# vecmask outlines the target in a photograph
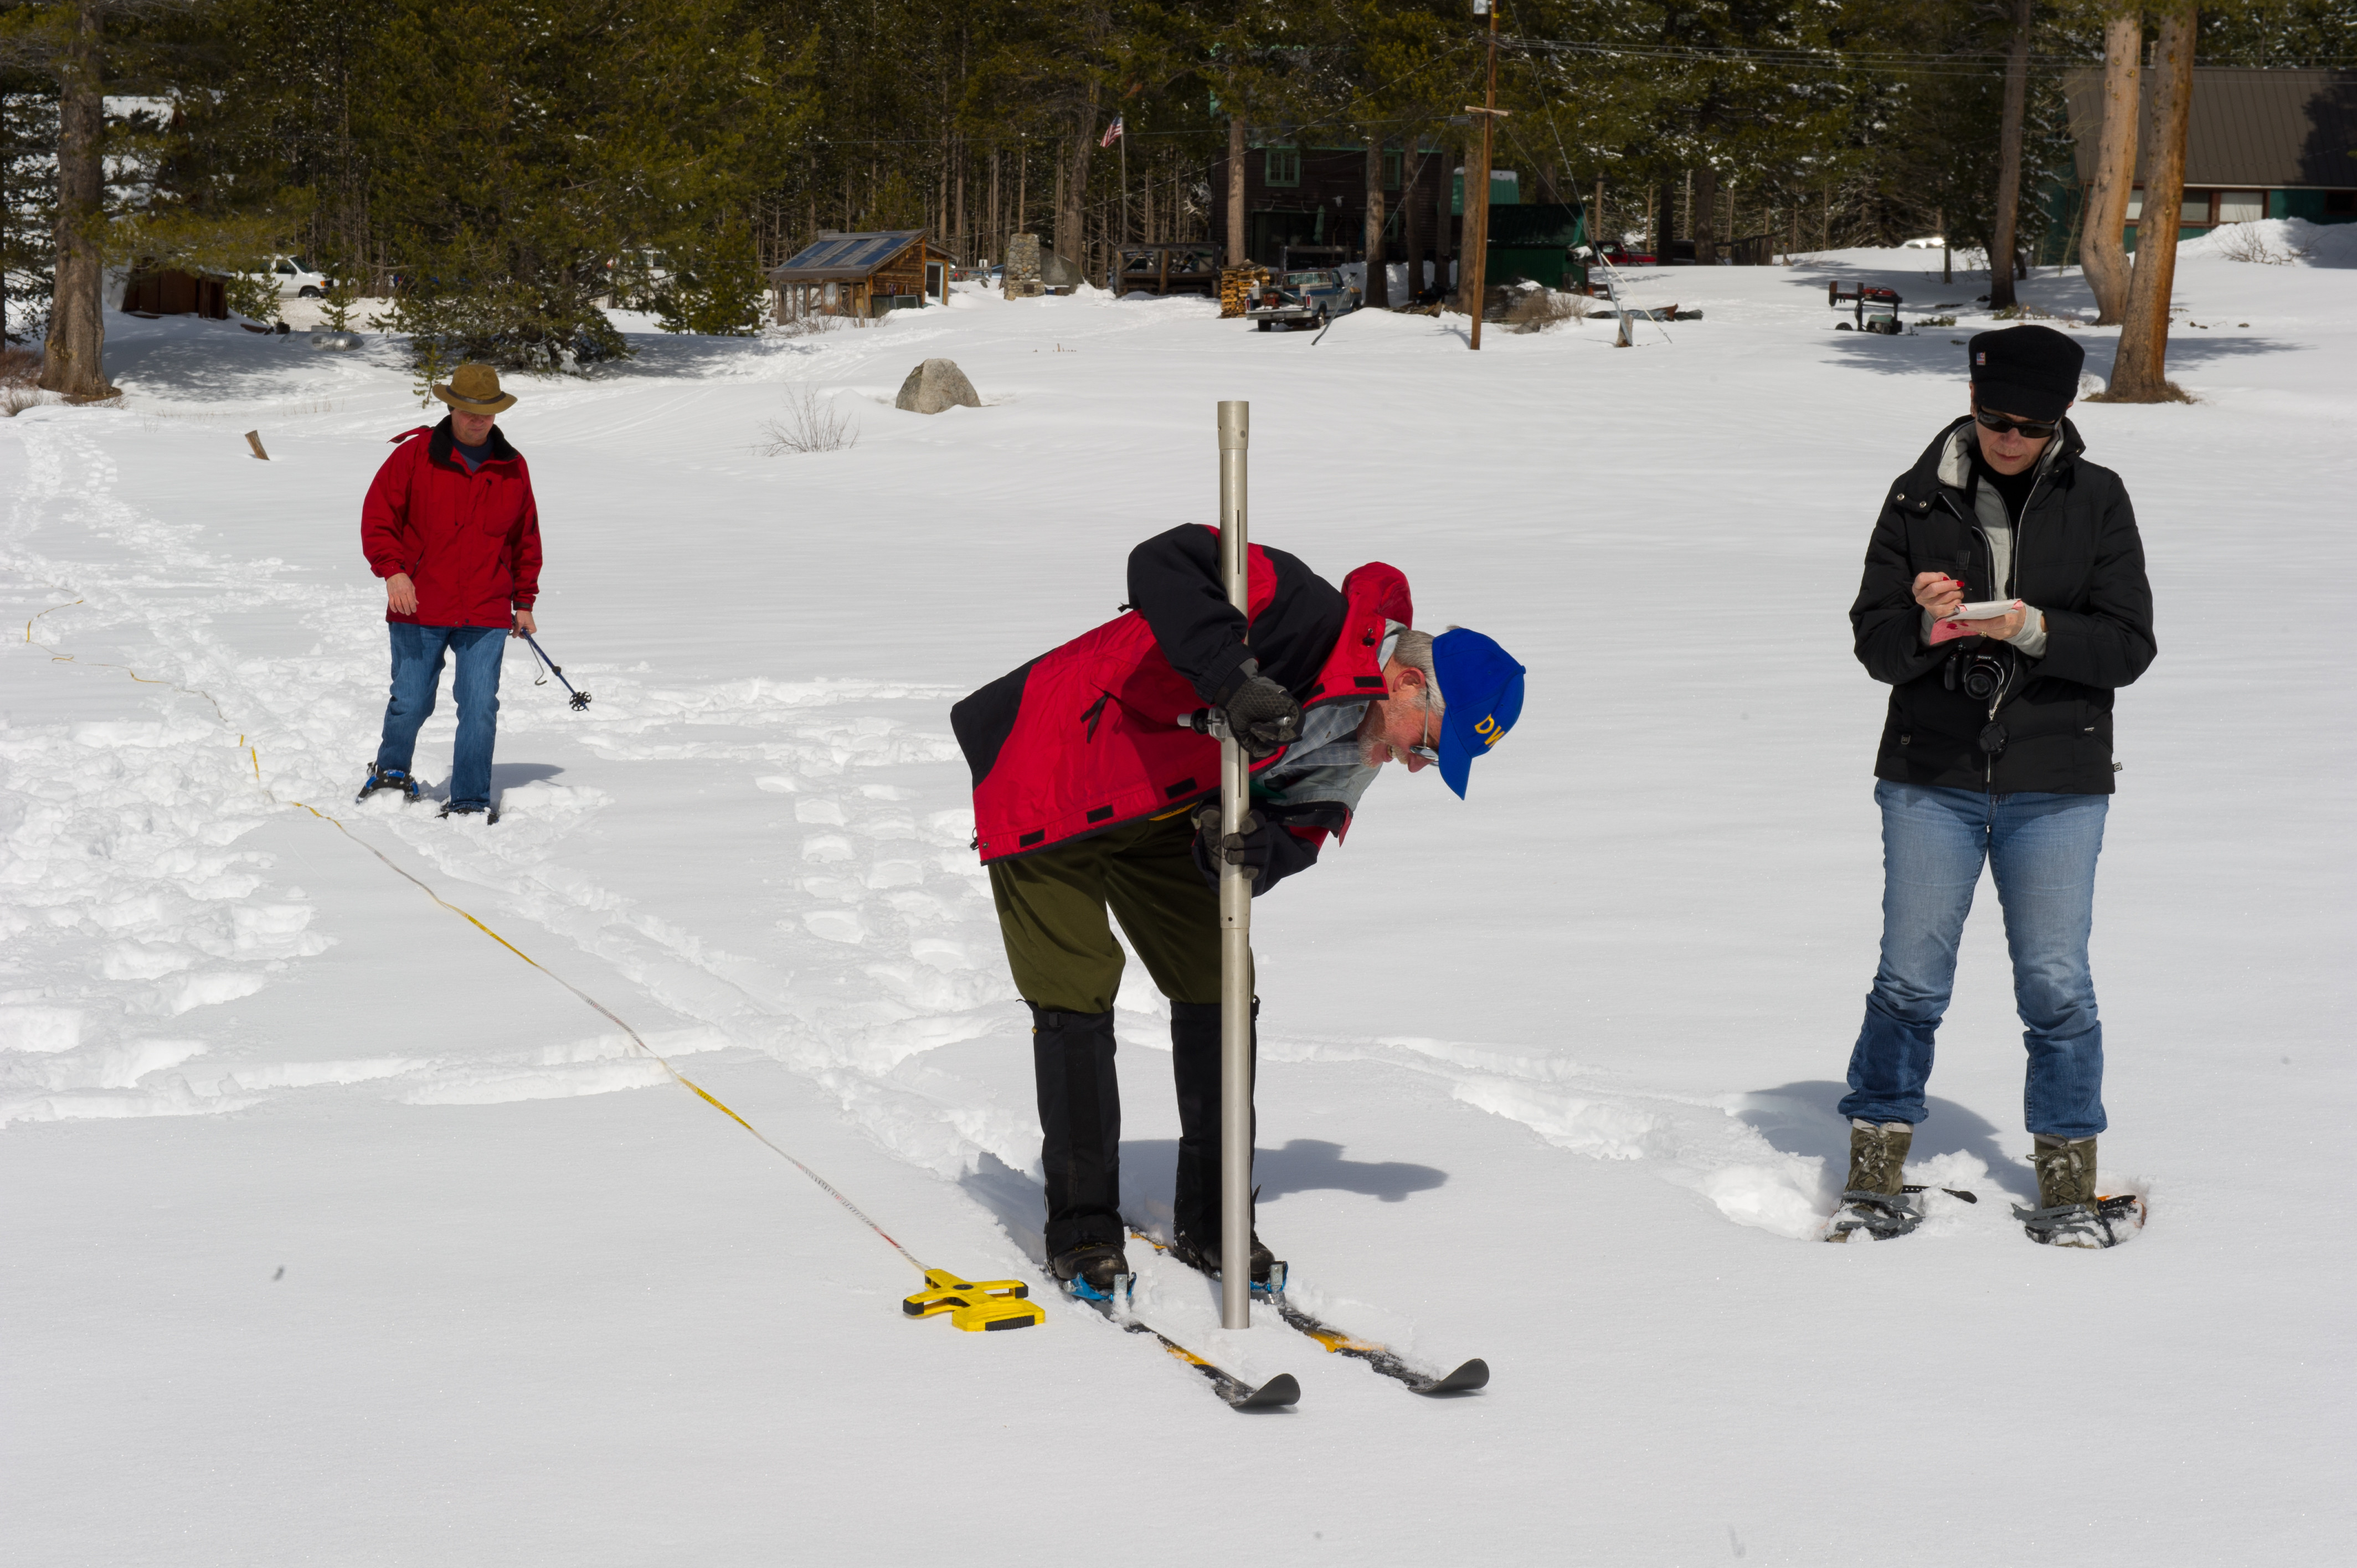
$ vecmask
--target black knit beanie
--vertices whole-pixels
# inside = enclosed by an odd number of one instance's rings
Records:
[[[2024,325],[1975,335],[1967,343],[1970,377],[1979,407],[2036,420],[2058,420],[2076,397],[2085,355],[2080,344],[2062,333],[2043,326]]]

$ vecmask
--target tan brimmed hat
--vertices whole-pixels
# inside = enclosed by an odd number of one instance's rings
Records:
[[[431,384],[432,394],[452,408],[474,413],[495,414],[513,405],[517,400],[513,394],[502,394],[496,369],[484,363],[463,363],[454,371],[448,382]]]

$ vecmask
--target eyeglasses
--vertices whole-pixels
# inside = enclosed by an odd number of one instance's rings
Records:
[[[1432,718],[1428,698],[1423,700],[1423,723],[1420,727],[1418,745],[1408,748],[1411,755],[1429,764],[1437,764],[1438,760],[1437,750],[1428,741]]]
[[[1981,426],[2000,434],[2017,433],[2029,439],[2042,439],[2052,436],[2059,428],[2059,422],[2022,420],[1987,411],[1975,411],[1975,418]]]

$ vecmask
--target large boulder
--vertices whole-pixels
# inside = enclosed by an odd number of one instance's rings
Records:
[[[969,380],[951,359],[928,359],[909,372],[895,400],[896,408],[931,415],[952,406],[982,407],[982,401]]]

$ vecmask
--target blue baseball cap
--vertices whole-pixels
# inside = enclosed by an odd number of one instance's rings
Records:
[[[1517,722],[1523,700],[1525,670],[1493,639],[1468,628],[1453,628],[1435,639],[1433,645],[1434,670],[1446,707],[1436,749],[1442,779],[1461,800],[1465,795],[1472,760],[1487,752]]]

